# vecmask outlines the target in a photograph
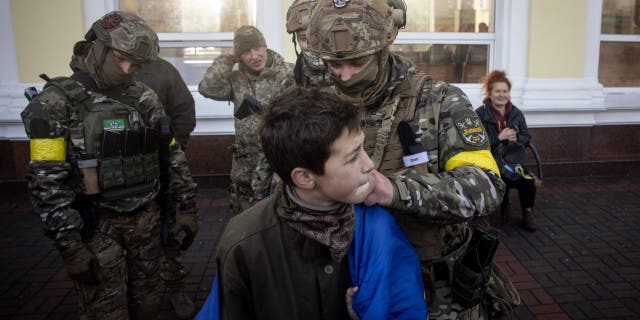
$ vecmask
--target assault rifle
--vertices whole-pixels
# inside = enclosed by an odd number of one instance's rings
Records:
[[[233,115],[239,120],[241,120],[253,113],[257,114],[261,114],[264,108],[264,106],[254,97],[250,95],[244,94],[243,101],[238,109]]]

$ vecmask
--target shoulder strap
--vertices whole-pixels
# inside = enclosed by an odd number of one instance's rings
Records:
[[[49,78],[45,74],[40,76],[47,81],[44,87],[45,89],[48,87],[55,87],[65,95],[69,100],[73,106],[82,106],[78,109],[82,117],[88,110],[85,104],[91,96],[86,92],[83,86],[73,79],[69,77],[60,76],[62,77]]]
[[[423,86],[427,79],[431,79],[426,73],[418,72],[411,75],[410,78],[405,81],[395,89],[399,91],[397,95],[411,97],[404,115],[403,121],[412,121],[415,116],[415,111],[418,100],[421,96]]]
[[[393,89],[392,100],[387,103],[388,108],[383,119],[381,127],[377,132],[375,149],[371,158],[374,163],[376,168],[380,168],[381,161],[390,136],[390,132],[394,122],[396,111],[400,103],[401,99],[410,98],[407,102],[405,112],[403,116],[403,121],[411,121],[415,112],[417,100],[420,96],[420,92],[425,81],[430,78],[427,74],[420,72],[411,74],[407,79],[399,84]]]

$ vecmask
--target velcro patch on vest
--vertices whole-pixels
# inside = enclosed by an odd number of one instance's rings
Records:
[[[459,113],[454,116],[454,123],[458,131],[464,142],[464,143],[475,146],[481,146],[487,143],[488,141],[487,135],[481,123],[481,121],[473,111],[470,110]]]
[[[125,120],[123,119],[107,119],[103,120],[103,129],[106,130],[124,130],[125,128]]]

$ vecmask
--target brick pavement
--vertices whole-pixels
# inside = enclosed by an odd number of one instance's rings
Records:
[[[496,260],[518,288],[524,304],[515,309],[515,319],[640,319],[640,181],[637,177],[615,178],[590,178],[547,179],[537,195],[536,208],[540,230],[535,233],[526,232],[519,227],[520,219],[516,191],[511,196],[513,218],[509,224],[500,226],[504,236]],[[61,261],[50,240],[43,236],[39,219],[32,211],[26,196],[10,197],[0,195],[0,225],[4,228],[0,237],[0,319],[75,319],[75,296]],[[226,192],[222,189],[202,188],[198,196],[201,213],[199,233],[185,260],[191,270],[187,280],[187,290],[198,306],[202,305],[208,294],[213,273],[213,256],[216,240],[230,215],[226,207]],[[164,300],[161,319],[174,319],[172,312]],[[490,219],[497,222],[496,215]]]

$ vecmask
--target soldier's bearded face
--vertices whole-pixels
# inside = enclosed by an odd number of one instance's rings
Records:
[[[372,161],[363,149],[364,135],[363,131],[351,132],[344,128],[342,135],[330,145],[331,154],[325,163],[324,171],[323,175],[312,174],[315,185],[312,194],[314,204],[319,205],[332,205],[338,203],[347,203],[352,204],[361,203],[373,190],[373,185],[369,180],[373,178],[371,173],[375,166]]]
[[[256,72],[262,71],[265,67],[267,62],[267,46],[258,46],[260,47],[255,47],[250,50],[245,52],[240,55],[240,59],[242,63],[252,70]]]

